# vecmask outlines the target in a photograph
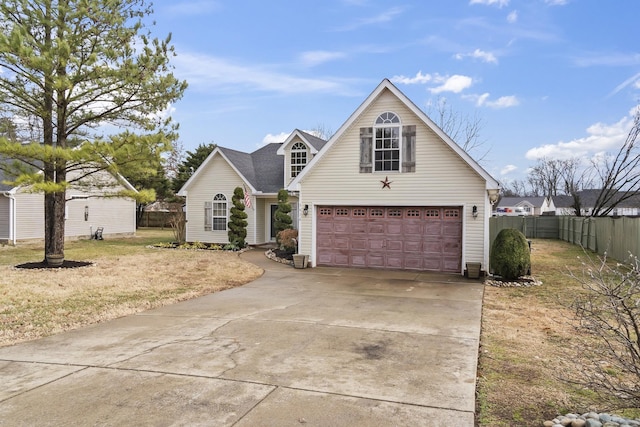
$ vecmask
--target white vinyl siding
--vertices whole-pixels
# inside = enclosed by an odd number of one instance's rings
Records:
[[[222,156],[219,152],[215,152],[212,158],[208,159],[207,166],[199,172],[195,180],[189,184],[186,211],[187,226],[186,240],[190,242],[216,243],[223,244],[228,243],[228,233],[225,226],[225,230],[214,231],[205,230],[205,202],[212,203],[216,194],[224,194],[227,198],[227,210],[229,210],[232,195],[236,187],[242,187],[244,183],[240,176]],[[244,209],[248,216],[247,239],[248,244],[264,243],[260,235],[256,237],[255,228],[255,210],[258,204],[255,198],[252,199],[253,208]]]
[[[44,239],[44,197],[42,194],[28,193],[19,191],[15,196],[16,236],[16,240]]]
[[[401,102],[386,89],[354,122],[301,182],[300,204],[309,206],[328,205],[371,206],[379,205],[396,206],[461,206],[463,214],[463,267],[465,262],[482,262],[485,269],[484,250],[484,218],[487,214],[485,182],[476,172]],[[381,181],[386,179],[384,173],[360,173],[360,127],[370,127],[381,112],[392,111],[402,118],[402,125],[416,125],[415,150],[415,173],[389,173],[390,188],[383,188]],[[313,219],[316,213],[310,208],[311,214],[301,217],[300,252],[314,256]],[[476,220],[472,219],[471,210],[475,204],[480,214]]]
[[[118,197],[99,197],[105,193],[115,193],[125,188],[111,175],[105,172],[101,172],[92,177],[83,180],[84,185],[75,185],[67,191],[65,209],[65,238],[88,238],[99,227],[104,227],[104,236],[115,235],[134,235],[136,228],[136,203],[134,199]],[[24,190],[20,190],[15,193],[16,239],[21,240],[44,239],[44,195],[40,193],[30,193]],[[109,184],[101,190],[90,185],[99,181],[101,185]],[[85,210],[88,214],[85,221]]]

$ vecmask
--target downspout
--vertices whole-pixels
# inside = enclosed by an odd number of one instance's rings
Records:
[[[9,210],[10,211],[9,216],[9,239],[14,247],[17,243],[17,239],[16,235],[17,233],[16,216],[16,210],[15,197],[13,193],[5,191],[6,192],[2,192],[3,196],[7,197],[10,201]]]

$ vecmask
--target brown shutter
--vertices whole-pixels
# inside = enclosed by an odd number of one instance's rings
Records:
[[[360,173],[372,173],[372,160],[373,138],[373,128],[369,127],[360,128]]]
[[[402,150],[402,172],[415,172],[416,129],[416,125],[410,125],[406,126],[403,126],[402,133],[402,139],[403,143]]]
[[[205,202],[204,205],[204,230],[207,231],[212,231],[212,202]]]

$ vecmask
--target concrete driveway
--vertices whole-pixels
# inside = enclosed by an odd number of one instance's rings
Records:
[[[473,426],[476,374],[483,287],[480,283],[457,276],[418,273],[324,268],[298,270],[267,260],[259,249],[246,252],[241,257],[266,268],[265,275],[250,284],[204,297],[39,340],[0,349],[0,426],[66,425],[155,426]]]

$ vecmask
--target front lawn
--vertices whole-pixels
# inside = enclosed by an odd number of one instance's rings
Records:
[[[477,416],[479,425],[489,427],[526,426],[541,426],[543,422],[568,413],[585,413],[591,410],[598,412],[614,412],[632,417],[640,417],[640,411],[625,409],[621,402],[607,403],[593,390],[570,384],[562,379],[580,379],[579,361],[581,350],[575,331],[569,324],[574,315],[570,308],[576,295],[583,291],[579,283],[568,276],[569,269],[579,274],[586,257],[581,248],[562,241],[535,239],[532,243],[532,275],[544,283],[540,286],[521,288],[503,288],[486,286],[484,296],[477,396]]]
[[[72,269],[53,269],[34,270],[16,269],[14,265],[43,260],[43,243],[0,247],[0,346],[38,338],[68,330],[193,298],[250,282],[262,274],[261,269],[240,259],[236,252],[151,249],[146,246],[162,242],[169,242],[173,239],[172,230],[144,229],[138,231],[136,237],[114,239],[70,241],[66,243],[65,256],[68,260],[91,261],[94,265]]]

